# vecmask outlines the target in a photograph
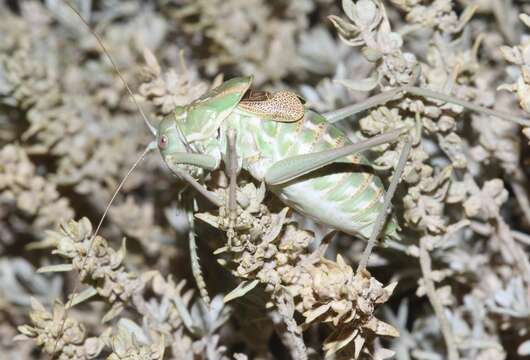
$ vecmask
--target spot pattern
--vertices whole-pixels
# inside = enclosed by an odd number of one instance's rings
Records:
[[[239,104],[240,108],[255,115],[271,120],[281,122],[296,122],[302,120],[304,116],[305,110],[302,100],[294,93],[289,91],[280,91],[273,93],[262,91],[249,90],[245,95]]]

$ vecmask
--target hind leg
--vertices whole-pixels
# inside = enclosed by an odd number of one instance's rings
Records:
[[[377,241],[386,222],[391,205],[391,201],[394,195],[403,173],[405,165],[412,147],[411,139],[407,137],[404,143],[404,146],[400,154],[399,160],[393,176],[384,197],[383,208],[378,215],[375,221],[372,232],[364,251],[357,269],[357,273],[366,269],[366,268],[369,257]]]

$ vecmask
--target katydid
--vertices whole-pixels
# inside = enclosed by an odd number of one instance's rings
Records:
[[[238,171],[244,169],[259,182],[263,182],[288,206],[332,228],[366,239],[372,234],[376,218],[384,210],[383,201],[385,189],[381,180],[370,168],[370,162],[359,152],[381,144],[396,141],[407,136],[408,129],[402,128],[353,144],[344,133],[331,122],[344,119],[365,108],[364,103],[338,110],[329,114],[329,119],[322,115],[303,106],[303,102],[293,93],[284,91],[274,94],[250,90],[252,77],[242,77],[228,80],[189,105],[176,108],[173,114],[160,123],[157,133],[157,141],[162,157],[170,169],[175,172],[187,172],[199,179],[206,172],[219,168],[227,156],[226,138],[230,130],[238,134],[235,149],[238,155]],[[488,109],[442,94],[430,91],[423,94],[421,88],[405,87],[369,98],[365,103],[375,106],[391,100],[404,93],[410,93],[457,103],[483,113],[524,124],[529,121]],[[392,216],[383,229],[384,237],[398,239],[396,220]]]
[[[149,147],[158,147],[164,161],[173,173],[187,182],[215,205],[220,206],[222,202],[197,181],[206,173],[220,168],[222,162],[230,157],[227,150],[227,135],[232,131],[237,139],[232,151],[238,154],[236,171],[245,170],[258,181],[262,182],[286,204],[296,210],[332,228],[372,241],[379,236],[378,227],[383,226],[384,218],[390,204],[390,199],[385,199],[385,189],[381,180],[370,167],[370,162],[361,152],[378,145],[402,140],[408,143],[409,129],[403,128],[394,130],[354,144],[334,123],[361,112],[409,94],[457,104],[476,112],[514,122],[524,126],[530,126],[530,120],[493,110],[441,93],[412,86],[404,86],[373,96],[358,104],[354,104],[325,114],[320,114],[306,107],[301,99],[292,91],[281,91],[273,93],[251,89],[252,77],[241,77],[228,80],[188,105],[175,107],[173,114],[163,120],[156,129],[149,122],[98,35],[91,31],[114,67],[139,110],[155,140]],[[383,238],[399,239],[396,222],[393,216],[384,226]],[[390,187],[395,189],[405,162],[400,160],[401,166],[396,167],[396,172]],[[74,8],[69,5],[89,28],[86,22]],[[105,216],[106,210],[96,230],[96,234]],[[402,158],[407,156],[408,149],[401,154]]]
[[[237,156],[236,172],[245,170],[258,181],[262,182],[286,204],[296,210],[328,226],[365,239],[373,237],[374,227],[378,214],[387,212],[390,201],[384,199],[385,189],[381,180],[370,168],[370,162],[361,152],[378,145],[402,140],[409,143],[409,128],[400,128],[354,144],[334,123],[346,119],[355,114],[386,103],[408,94],[457,104],[476,112],[514,122],[524,126],[530,126],[530,120],[490,109],[441,93],[412,86],[404,86],[373,96],[358,104],[354,104],[325,114],[320,114],[306,107],[302,99],[290,91],[280,91],[273,93],[251,89],[252,77],[239,77],[226,81],[186,106],[176,106],[173,114],[162,120],[157,129],[153,127],[137,103],[130,89],[98,35],[92,30],[76,9],[66,2],[90,30],[115,69],[155,139],[148,147],[158,147],[164,161],[172,172],[190,184],[214,204],[219,207],[222,202],[197,181],[206,173],[220,168],[222,162],[229,159],[227,135],[231,133],[237,140],[232,150]],[[392,216],[383,230],[384,237],[398,239],[396,220]],[[396,174],[403,170],[403,165],[396,167]],[[399,176],[394,176],[393,182],[399,182]],[[105,212],[95,232],[100,228]]]
[[[258,97],[250,88],[252,77],[239,77],[225,82],[188,106],[178,107],[173,114],[161,122],[157,130],[158,146],[164,160],[170,169],[185,171],[199,178],[206,171],[216,170],[227,157],[226,137],[230,130],[237,134],[235,149],[238,155],[237,168],[248,171],[257,181],[265,183],[271,191],[289,206],[306,215],[333,228],[368,239],[378,213],[382,211],[384,188],[382,181],[369,170],[369,162],[360,154],[353,153],[363,149],[348,147],[352,143],[345,134],[321,115],[304,107],[301,100],[293,93],[284,91],[276,94],[262,93]],[[367,141],[365,148],[397,139],[402,131],[395,131]],[[392,218],[385,227],[385,235],[397,238],[396,223]],[[330,169],[314,173],[318,169],[338,161],[342,163],[338,170]],[[186,149],[192,149],[195,153],[189,154]]]
[[[172,115],[164,119],[155,130],[139,107],[140,112],[155,137],[155,142],[165,163],[172,172],[186,181],[218,207],[222,202],[197,181],[207,172],[219,169],[224,162],[231,175],[229,209],[234,210],[235,174],[243,169],[258,181],[262,182],[288,206],[332,228],[370,241],[364,254],[368,254],[381,232],[384,238],[399,239],[397,222],[393,216],[385,222],[393,193],[400,179],[411,145],[409,128],[400,128],[354,144],[334,123],[347,118],[354,114],[385,103],[407,94],[458,104],[471,110],[529,126],[530,121],[495,111],[443,94],[411,86],[402,87],[371,97],[362,103],[353,105],[325,114],[320,114],[306,107],[301,99],[293,92],[283,91],[273,93],[251,90],[252,77],[239,77],[227,81],[186,106],[176,107]],[[370,161],[361,153],[377,145],[398,141],[404,141],[403,151],[387,192],[382,181],[370,167]],[[134,97],[97,34],[92,32],[115,68],[134,102]],[[123,182],[123,180],[108,205],[93,235],[92,243],[110,206]],[[359,269],[365,269],[367,256],[363,256]],[[80,14],[68,4],[87,26]],[[90,256],[90,245],[86,258]]]

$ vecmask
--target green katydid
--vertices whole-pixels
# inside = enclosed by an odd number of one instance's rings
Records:
[[[238,155],[238,170],[246,170],[258,181],[263,182],[287,205],[314,219],[331,227],[365,239],[370,238],[377,215],[383,211],[383,196],[385,192],[382,181],[368,169],[370,162],[359,152],[381,144],[399,140],[409,129],[397,129],[354,144],[324,116],[304,107],[301,100],[293,93],[283,91],[277,94],[260,93],[258,97],[250,89],[252,77],[241,77],[228,80],[189,105],[176,108],[173,114],[160,123],[157,133],[157,143],[163,159],[173,172],[188,172],[198,178],[206,172],[219,168],[227,155],[226,136],[230,130],[238,134],[235,149]],[[407,87],[372,97],[365,102],[373,106],[379,105],[405,92],[456,103],[480,112],[525,124],[529,121],[520,119],[435,92],[422,93],[423,89]],[[364,108],[364,103],[332,112],[327,116],[334,121],[342,120]],[[398,238],[395,221],[391,218],[384,230],[384,236]],[[339,171],[322,169],[328,165],[339,162],[348,165]]]
[[[332,228],[369,240],[365,254],[369,254],[381,231],[384,237],[398,239],[397,224],[394,216],[385,222],[392,196],[401,176],[411,145],[407,128],[397,129],[354,144],[334,123],[361,111],[383,104],[407,93],[461,105],[471,110],[529,126],[530,121],[495,111],[443,94],[415,87],[403,87],[371,97],[362,103],[349,106],[323,115],[309,109],[297,95],[289,91],[270,93],[251,90],[252,77],[239,77],[227,81],[186,106],[176,107],[172,115],[163,120],[156,130],[139,110],[157,140],[153,143],[158,148],[164,161],[172,172],[188,182],[215,205],[220,206],[221,202],[198,181],[205,173],[220,168],[229,158],[231,186],[229,208],[234,209],[235,173],[243,169],[259,182],[263,182],[288,206]],[[370,163],[361,153],[377,145],[397,141],[405,142],[396,171],[387,192],[379,177],[370,170]],[[93,33],[111,62],[115,64],[97,34]],[[365,269],[367,256],[363,256],[359,269]],[[131,90],[119,74],[134,102]],[[95,232],[94,238],[107,212],[106,210]],[[115,193],[107,209],[115,198]],[[339,170],[333,168],[337,163]],[[85,23],[77,11],[72,8]]]
[[[260,93],[257,97],[250,89],[252,77],[242,77],[229,80],[189,105],[175,109],[174,114],[161,122],[157,132],[157,143],[164,160],[172,171],[185,171],[199,178],[207,171],[217,169],[228,155],[226,138],[230,130],[238,135],[234,150],[238,155],[237,170],[245,169],[258,181],[263,182],[289,206],[329,226],[366,239],[370,236],[377,214],[381,212],[384,189],[382,181],[370,172],[362,170],[361,166],[369,166],[369,162],[361,155],[355,153],[379,144],[397,140],[403,131],[399,130],[353,145],[343,132],[326,120],[323,116],[304,107],[301,100],[293,93],[284,91],[277,94]],[[353,165],[338,172],[332,171],[314,176],[311,173],[337,161]],[[397,238],[396,225],[392,219],[385,228],[385,235]],[[195,152],[190,155],[188,148]]]
[[[483,114],[494,116],[526,126],[530,126],[530,120],[485,108],[441,93],[412,86],[405,86],[370,97],[361,103],[352,105],[324,114],[320,114],[304,106],[303,101],[294,92],[284,91],[273,93],[251,90],[252,77],[240,77],[226,81],[186,106],[179,106],[154,129],[138,105],[141,114],[155,139],[150,148],[157,146],[165,163],[174,174],[188,182],[215,205],[220,206],[220,201],[197,182],[205,173],[218,169],[229,156],[227,149],[227,135],[232,130],[238,138],[233,150],[237,155],[237,171],[246,170],[258,181],[265,183],[271,191],[289,206],[328,226],[365,239],[371,238],[378,214],[388,210],[383,207],[385,189],[380,178],[369,170],[370,162],[360,153],[375,146],[408,138],[408,129],[402,128],[353,144],[343,132],[333,124],[357,113],[409,94],[453,103]],[[384,236],[388,238],[398,238],[396,221],[392,219],[385,225]],[[339,171],[323,169],[334,163],[348,164]],[[114,61],[96,33],[92,32],[113,65]],[[114,66],[134,102],[134,96],[115,65]],[[89,26],[76,10],[72,8],[85,24]]]

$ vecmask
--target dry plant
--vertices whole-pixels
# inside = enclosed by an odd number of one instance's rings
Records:
[[[465,360],[522,359],[530,355],[530,203],[528,196],[530,126],[471,111],[468,106],[402,92],[384,104],[368,109],[340,126],[351,139],[363,140],[403,127],[411,128],[412,146],[391,210],[400,226],[399,238],[377,245],[370,257],[362,254],[367,242],[329,229],[287,207],[244,172],[238,175],[235,189],[236,217],[231,217],[227,174],[218,170],[205,179],[206,186],[222,205],[216,209],[184,182],[168,175],[159,158],[151,155],[130,175],[97,236],[94,229],[117,185],[151,139],[123,82],[95,37],[62,0],[0,1],[0,333],[0,353],[8,359],[54,358],[59,359],[329,359]],[[530,71],[529,5],[523,1],[427,0],[326,0],[114,1],[71,3],[101,38],[127,84],[135,91],[135,99],[158,121],[232,76],[254,74],[254,85],[269,90],[291,89],[305,98],[307,106],[326,114],[379,93],[415,86],[525,118],[530,112]],[[387,184],[395,171],[403,143],[379,145],[367,154],[372,168]]]

